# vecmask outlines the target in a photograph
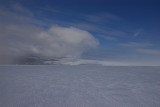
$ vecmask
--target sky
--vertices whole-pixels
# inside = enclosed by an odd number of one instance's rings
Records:
[[[159,12],[160,8],[160,0],[6,0],[1,0],[0,3],[0,64],[13,64],[19,59],[33,55],[48,59],[49,58],[66,58],[79,61],[73,62],[66,62],[70,64],[89,63],[93,63],[115,65],[160,65],[160,16]]]

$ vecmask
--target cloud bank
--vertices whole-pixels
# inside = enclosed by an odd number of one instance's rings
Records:
[[[152,60],[148,61],[146,60],[145,62],[140,60],[136,61],[137,60],[133,61],[124,61],[126,60],[122,61],[109,61],[97,60],[93,60],[79,59],[80,60],[70,61],[64,61],[64,60],[59,63],[69,65],[75,66],[78,65],[88,65],[89,64],[94,65],[98,65],[96,64],[103,66],[159,66],[159,61]]]
[[[19,58],[31,55],[34,55],[46,58],[64,57],[79,58],[84,51],[89,47],[95,47],[98,45],[98,41],[93,35],[88,32],[84,30],[73,27],[65,27],[57,25],[53,25],[47,28],[46,28],[39,26],[32,22],[37,19],[30,18],[30,15],[28,16],[22,14],[11,12],[7,10],[1,9],[0,24],[0,64],[8,64],[15,63],[15,61]],[[25,10],[26,12],[30,14],[29,11]],[[20,8],[19,6],[18,9]]]

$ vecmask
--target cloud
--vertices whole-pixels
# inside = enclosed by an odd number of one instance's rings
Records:
[[[48,58],[61,57],[69,57],[76,58],[80,57],[83,52],[89,47],[96,47],[98,44],[98,40],[91,34],[87,31],[83,30],[73,27],[65,27],[57,25],[51,24],[53,25],[46,28],[39,26],[32,22],[38,22],[40,21],[29,16],[32,14],[28,16],[21,14],[24,13],[30,13],[30,11],[25,9],[24,9],[18,5],[13,6],[17,12],[13,12],[5,9],[0,9],[0,39],[0,64],[6,63],[7,64],[14,63],[14,61],[21,57],[23,57],[29,55],[35,55]],[[17,13],[20,11],[21,13]],[[32,15],[34,15],[33,12]]]
[[[59,57],[76,57],[80,56],[82,52],[83,52],[86,47],[91,46],[89,47],[94,47],[98,45],[98,42],[89,32],[72,27],[68,27],[52,26],[49,30],[41,32],[37,37],[38,41],[42,41],[41,43],[46,47],[43,49],[45,50],[41,52],[41,49],[37,48],[36,49],[37,51],[38,49],[40,53],[49,55],[49,56],[51,55]],[[45,44],[42,43],[43,42],[45,42]]]
[[[139,36],[140,32],[139,31],[133,34],[135,35],[132,36],[136,37]]]
[[[159,61],[155,61],[154,59],[154,61],[150,60],[151,61],[146,60],[145,62],[140,60],[130,61],[109,61],[95,60],[90,60],[80,59],[82,60],[70,61],[65,61],[67,62],[63,61],[61,63],[63,64],[75,66],[78,65],[93,64],[93,65],[96,64],[96,65],[99,64],[97,65],[108,66],[160,66]]]
[[[91,14],[83,15],[85,19],[86,20],[90,22],[96,22],[94,23],[100,22],[104,23],[105,22],[110,23],[112,21],[118,21],[122,20],[122,18],[116,15],[109,13],[98,13],[93,15]]]
[[[111,28],[106,26],[102,26],[98,24],[90,23],[85,22],[87,23],[80,22],[82,23],[67,23],[69,24],[76,27],[87,30],[88,31],[96,33],[102,35],[106,35],[111,37],[115,36],[113,37],[124,37],[128,36],[128,33],[127,32],[116,29]]]
[[[138,37],[141,33],[142,35],[143,30],[144,29],[140,29],[132,35],[135,37]]]
[[[148,49],[136,49],[136,52],[144,54],[156,55],[160,56],[160,50]]]
[[[148,43],[144,43],[132,42],[127,42],[129,43],[124,43],[120,44],[120,46],[127,47],[145,47],[152,46],[152,44]]]
[[[32,16],[33,14],[31,11],[21,5],[17,3],[18,4],[14,4],[13,3],[12,8],[14,11],[14,12],[18,13]]]
[[[69,28],[57,26],[53,26],[47,30],[40,29],[35,27],[36,26],[26,26],[15,25],[11,26],[5,26],[9,29],[6,29],[6,32],[8,32],[4,35],[2,36],[7,36],[3,39],[3,43],[1,46],[1,51],[5,53],[15,57],[22,56],[26,54],[30,54],[43,56],[48,57],[80,57],[81,53],[82,54],[86,47],[94,47],[98,45],[98,41],[89,33],[86,31],[78,29],[73,27],[69,27]]]
[[[54,13],[61,13],[61,11],[56,9],[52,7],[53,8],[49,7],[35,7],[38,9],[42,11]]]
[[[109,36],[99,35],[101,37],[107,40],[113,41],[117,41],[117,38]]]
[[[104,66],[125,66],[134,65],[132,63],[124,62],[120,61],[122,62],[114,61],[108,61],[94,60],[90,60],[80,59],[82,60],[71,61],[61,62],[62,64],[71,65],[77,65],[90,64],[98,64]]]

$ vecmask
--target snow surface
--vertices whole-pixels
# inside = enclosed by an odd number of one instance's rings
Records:
[[[39,66],[41,65],[35,66],[0,66],[0,107],[160,107],[160,67],[137,67],[111,66],[89,65],[70,66],[68,65],[45,65]]]

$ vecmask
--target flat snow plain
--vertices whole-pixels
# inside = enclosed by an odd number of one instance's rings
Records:
[[[144,67],[114,66],[87,65],[72,66],[60,65],[62,66],[56,65],[37,65],[33,66],[0,66],[0,107],[160,107],[160,67],[150,67],[152,66]]]

